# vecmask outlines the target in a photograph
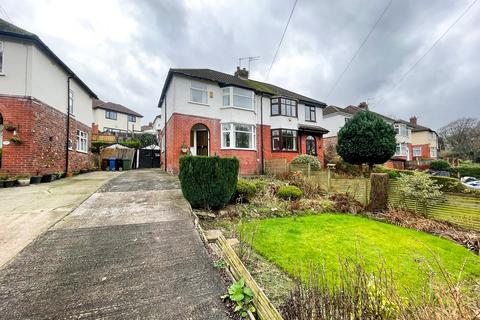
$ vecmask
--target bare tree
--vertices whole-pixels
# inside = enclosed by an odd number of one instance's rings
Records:
[[[480,148],[480,121],[474,118],[461,118],[450,123],[439,130],[439,134],[444,144],[447,153],[466,159],[470,159],[475,160],[475,151]]]

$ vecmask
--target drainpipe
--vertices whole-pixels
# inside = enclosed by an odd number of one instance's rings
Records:
[[[260,102],[261,116],[260,114],[261,129],[260,133],[261,143],[261,173],[263,176],[264,172],[264,150],[263,131],[263,92],[260,96],[261,101]]]
[[[164,113],[165,117],[164,122],[164,130],[165,142],[164,146],[165,150],[165,160],[164,158],[165,166],[165,171],[167,171],[167,100],[165,96],[165,108]]]
[[[70,80],[74,77],[70,75],[67,79],[67,111],[66,132],[66,140],[65,151],[66,157],[65,168],[65,172],[66,176],[68,174],[69,164],[69,140],[70,132]]]

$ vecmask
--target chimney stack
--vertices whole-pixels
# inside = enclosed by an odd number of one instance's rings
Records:
[[[249,71],[244,68],[241,69],[238,65],[237,68],[237,69],[234,74],[237,77],[241,79],[248,79],[249,73]]]
[[[416,116],[412,116],[411,118],[410,116],[409,122],[412,124],[417,125],[417,118]]]
[[[363,110],[369,110],[368,105],[368,103],[366,102],[362,102],[358,105],[358,109],[359,108]]]

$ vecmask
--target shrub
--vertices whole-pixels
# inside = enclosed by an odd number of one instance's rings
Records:
[[[304,154],[302,154],[297,156],[292,160],[291,164],[310,164],[311,169],[314,170],[319,170],[321,165],[320,166],[320,162],[316,156]]]
[[[375,166],[373,170],[374,173],[387,173],[389,176],[389,178],[394,179],[399,177],[399,175],[398,171],[394,170],[395,169],[390,169],[383,166]]]
[[[135,149],[139,149],[141,146],[141,141],[137,139],[130,139],[120,143],[122,145],[131,148]]]
[[[480,178],[480,165],[468,164],[463,164],[457,167],[450,168],[450,172],[451,172],[456,175],[458,174],[463,177],[464,176],[468,176]]]
[[[257,189],[256,184],[253,182],[246,179],[238,179],[236,187],[236,192],[237,198],[239,198],[243,199],[248,198],[252,196],[256,193]]]
[[[431,176],[430,178],[433,180],[436,185],[440,186],[440,191],[445,192],[462,193],[466,191],[466,189],[461,183],[458,179],[449,177],[437,176]]]
[[[297,199],[303,196],[303,191],[297,187],[290,185],[286,185],[288,186],[283,186],[279,188],[277,192],[277,196],[283,199],[289,199],[287,200],[293,199]]]
[[[431,170],[442,171],[447,171],[450,167],[449,163],[447,161],[443,160],[435,160],[430,163],[430,168]]]
[[[236,189],[239,166],[239,160],[235,158],[206,157],[202,156],[185,156],[180,158],[180,170],[179,177],[183,194],[193,208],[207,208],[218,209],[224,207],[231,198]]]
[[[427,174],[418,172],[413,175],[408,175],[402,174],[398,181],[398,192],[402,205],[406,206],[407,201],[411,200],[415,201],[415,213],[419,212],[426,215],[428,206],[438,200],[442,194],[439,190],[440,186],[434,183]]]

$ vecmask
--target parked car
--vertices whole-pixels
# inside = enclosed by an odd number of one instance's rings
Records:
[[[480,180],[476,179],[478,178],[470,177],[462,177],[461,179],[461,183],[465,186],[472,189],[479,190],[480,190]]]

